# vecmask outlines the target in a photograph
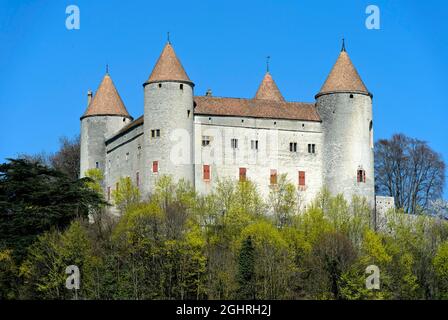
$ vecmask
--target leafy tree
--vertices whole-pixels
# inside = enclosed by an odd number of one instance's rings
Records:
[[[140,200],[140,192],[138,187],[133,184],[130,177],[121,177],[118,183],[118,188],[112,191],[112,197],[116,206],[122,213],[131,206],[137,204]]]
[[[278,177],[277,184],[272,186],[269,195],[269,203],[272,210],[277,220],[280,227],[287,225],[291,223],[291,217],[297,213],[298,205],[297,198],[297,194],[295,186],[287,180],[287,174],[283,174]]]

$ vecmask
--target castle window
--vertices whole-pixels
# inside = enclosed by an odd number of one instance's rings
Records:
[[[315,148],[316,150],[315,146],[317,145],[313,144],[308,144],[308,153],[314,154],[315,152]]]
[[[155,129],[151,130],[151,137],[153,138],[160,137],[160,129]]]
[[[241,119],[241,123],[244,123],[244,119]]]
[[[275,169],[271,169],[270,172],[270,185],[277,185],[277,170]]]
[[[298,183],[299,187],[304,187],[305,185],[305,171],[299,171],[298,174],[298,181],[299,179]]]
[[[123,122],[127,121],[126,120],[126,118],[123,118]]]
[[[111,187],[109,187],[111,186],[107,187],[107,200],[110,201],[111,197]]]
[[[211,138],[209,137],[211,136],[202,136],[202,146],[205,147],[210,145]]]
[[[141,145],[138,145],[138,146],[137,150],[138,148],[137,155],[139,158],[141,155]]]
[[[140,184],[140,179],[139,172],[136,172],[136,182],[137,188]]]
[[[239,168],[239,181],[242,182],[246,181],[246,177],[247,169],[245,168],[241,168],[243,167]]]
[[[357,172],[357,182],[360,183],[365,183],[366,181],[366,175],[365,170],[359,169]]]
[[[162,83],[159,83],[158,86],[160,89],[162,87]]]
[[[152,166],[152,172],[154,173],[158,173],[158,161],[153,161]]]
[[[129,159],[129,152],[127,152],[126,155],[125,159],[126,157],[126,161],[130,160]]]
[[[297,143],[295,142],[290,142],[290,152],[297,152]]]
[[[251,149],[254,150],[258,150],[258,140],[251,140]]]
[[[369,134],[370,146],[373,150],[374,147],[373,136],[373,123],[374,122],[370,121],[369,126]]]
[[[183,84],[180,84],[180,90],[183,90]]]
[[[99,162],[96,162],[95,165],[95,166],[98,170],[99,166]]]
[[[210,165],[203,165],[203,177],[204,181],[210,181]]]
[[[236,149],[238,148],[238,139],[232,138],[231,141],[231,148]]]
[[[350,98],[353,99],[354,97],[354,95],[352,94],[350,94]]]
[[[189,110],[187,110],[187,116],[189,119],[191,111]]]

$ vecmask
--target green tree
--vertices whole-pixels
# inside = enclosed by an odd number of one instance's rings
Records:
[[[256,298],[255,285],[255,252],[252,241],[250,236],[243,240],[242,246],[240,250],[238,262],[238,285],[239,285],[237,294],[239,299],[252,299],[252,300]]]
[[[115,206],[123,213],[131,206],[137,204],[140,200],[140,192],[138,187],[133,184],[130,177],[121,177],[118,183],[118,187],[112,191],[112,196]]]
[[[22,159],[10,159],[8,163],[0,164],[0,248],[7,248],[13,250],[13,255],[20,259],[25,255],[26,249],[40,234],[53,228],[65,229],[75,217],[87,217],[89,210],[103,204],[102,198],[95,192],[88,188],[86,184],[90,179],[86,178],[74,181],[68,178],[65,174],[37,163],[30,162]]]

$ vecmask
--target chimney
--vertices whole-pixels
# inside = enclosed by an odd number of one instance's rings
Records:
[[[89,88],[87,95],[88,96],[87,101],[87,105],[88,107],[92,99],[93,94],[91,90]]]
[[[205,95],[206,96],[207,96],[211,97],[212,95],[212,90],[210,89],[208,89]]]

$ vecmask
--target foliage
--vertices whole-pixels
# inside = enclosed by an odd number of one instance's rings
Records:
[[[183,180],[175,182],[171,176],[160,176],[150,197],[142,202],[137,188],[127,178],[121,179],[114,199],[123,214],[114,220],[106,212],[107,208],[98,193],[102,191],[102,173],[95,169],[87,172],[88,178],[82,182],[82,189],[100,202],[86,202],[85,211],[97,213],[94,223],[87,223],[85,214],[75,214],[61,224],[56,215],[45,216],[54,209],[49,203],[32,207],[26,206],[24,200],[7,212],[41,213],[46,224],[23,215],[13,223],[27,223],[33,226],[34,234],[22,247],[23,259],[15,259],[16,243],[4,241],[0,250],[0,297],[6,299],[290,299],[448,299],[448,224],[445,220],[424,216],[411,216],[399,210],[389,212],[386,216],[387,223],[378,231],[373,228],[370,209],[364,198],[355,197],[348,201],[340,195],[332,195],[324,188],[306,210],[299,210],[298,194],[285,177],[280,179],[265,202],[252,182],[220,181],[209,195],[196,194],[191,184]],[[60,200],[62,196],[51,189],[62,176],[41,165],[24,161],[16,164],[19,169],[9,170],[1,186],[11,194],[14,189],[17,197],[23,193],[25,200],[34,199],[46,192]],[[65,289],[65,267],[76,264],[81,272],[81,289],[75,292]],[[380,290],[366,288],[366,267],[375,264],[380,270]],[[29,172],[24,169],[28,167],[34,178],[29,182],[21,172]],[[11,221],[2,216],[3,228]],[[77,203],[80,209],[85,198],[80,197]]]

